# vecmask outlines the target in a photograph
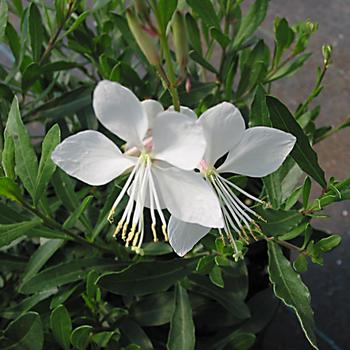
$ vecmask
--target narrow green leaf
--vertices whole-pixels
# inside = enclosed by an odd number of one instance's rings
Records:
[[[64,34],[65,36],[76,30],[79,26],[83,23],[90,13],[89,11],[84,11],[76,18],[71,26]]]
[[[82,202],[73,212],[67,219],[63,225],[63,227],[67,229],[71,228],[76,225],[76,224],[79,219],[84,213],[94,197],[91,195],[90,195],[85,198],[84,199]]]
[[[36,188],[34,196],[34,204],[37,205],[41,197],[46,189],[49,182],[52,176],[56,169],[56,166],[51,159],[51,155],[53,151],[60,141],[60,131],[59,127],[56,123],[48,132],[43,141],[42,145],[42,149],[41,158],[39,164],[38,173],[36,181]]]
[[[242,19],[240,25],[233,42],[233,47],[236,49],[240,47],[243,43],[246,40],[252,35],[265,18],[267,12],[268,4],[269,0],[256,0],[249,8],[247,13]]]
[[[175,350],[179,349],[186,350],[193,350],[195,347],[195,329],[193,320],[192,315],[192,309],[190,301],[186,290],[178,283],[175,290],[175,308],[173,316],[170,324],[170,328],[168,337],[167,348],[169,350]]]
[[[251,127],[258,126],[271,126],[271,122],[269,118],[269,113],[266,102],[266,93],[262,85],[259,84],[257,88],[251,108],[249,120],[249,123]]]
[[[299,255],[295,261],[294,260],[293,266],[295,270],[299,273],[303,273],[303,272],[307,271],[308,265],[307,259],[306,259],[305,255],[301,254],[299,254]]]
[[[172,316],[174,311],[174,292],[164,292],[162,293],[158,293],[148,296],[141,298],[136,304],[132,305],[130,312],[131,314],[141,326],[159,326],[170,322]]]
[[[192,57],[190,58],[200,65],[206,69],[216,74],[218,74],[218,73],[215,67],[204,58],[201,54],[196,51],[193,50],[189,52],[189,56]]]
[[[304,182],[303,189],[303,207],[306,209],[308,206],[309,198],[311,190],[311,179],[308,177],[307,176]]]
[[[80,326],[75,329],[74,330],[71,335],[71,342],[75,350],[76,349],[81,350],[85,350],[87,347],[91,339],[93,327],[89,325],[84,325]]]
[[[116,263],[115,261],[107,259],[95,258],[84,258],[86,259],[75,260],[52,266],[40,272],[28,281],[22,285],[20,291],[27,294],[34,293],[45,290],[49,290],[66,284],[84,279],[90,269],[93,268],[97,271],[119,270],[125,268],[125,264]]]
[[[202,49],[200,33],[197,22],[196,21],[190,13],[187,13],[185,17],[186,22],[186,26],[188,33],[188,38],[194,50],[198,52],[201,56],[202,54]]]
[[[38,248],[34,253],[29,260],[21,280],[21,285],[25,284],[28,281],[38,273],[39,271],[54,254],[62,246],[64,241],[60,239],[50,239]]]
[[[145,332],[135,321],[130,318],[123,318],[118,324],[119,327],[128,340],[132,345],[130,346],[131,350],[154,350],[153,344]]]
[[[38,170],[38,164],[36,156],[27,131],[22,121],[20,114],[18,102],[17,98],[15,97],[10,110],[6,128],[9,133],[13,138],[15,146],[15,154],[16,166],[15,170],[22,182],[24,186],[33,198],[35,191],[37,174]]]
[[[319,165],[316,152],[313,150],[307,137],[295,119],[286,106],[277,99],[271,96],[267,96],[267,104],[269,109],[271,122],[275,128],[288,132],[294,135],[297,139],[296,143],[291,153],[291,155],[300,167],[303,170],[315,180],[324,188],[327,186],[324,172]]]
[[[160,14],[162,26],[164,31],[167,27],[168,23],[171,19],[175,10],[176,10],[178,1],[176,0],[159,0],[158,3],[158,9]]]
[[[342,240],[342,237],[339,235],[331,235],[331,236],[324,238],[317,242],[315,245],[316,248],[323,252],[327,252],[332,250],[338,246],[339,246]]]
[[[300,277],[293,269],[290,263],[283,254],[281,249],[275,242],[268,242],[269,263],[268,270],[271,282],[273,285],[275,295],[282,300],[285,305],[289,307],[295,312],[297,317],[306,336],[313,348],[318,349],[314,332],[315,325],[314,324],[313,311],[310,305],[310,294],[307,288],[302,281]]]
[[[220,267],[215,265],[211,270],[209,274],[209,277],[212,283],[217,286],[221,288],[224,288],[224,282],[221,269]]]
[[[109,273],[102,275],[97,282],[99,286],[115,294],[124,295],[145,295],[156,292],[163,291],[167,289],[176,282],[190,273],[188,266],[192,261],[176,260],[175,261],[157,262],[157,269],[154,268],[154,262],[141,262],[130,266],[122,271]]]
[[[11,179],[7,177],[0,177],[0,196],[2,196],[10,200],[15,201],[20,203],[23,202],[23,198],[20,189],[16,183]]]
[[[214,8],[212,2],[209,0],[187,0],[188,5],[192,8],[194,12],[196,12],[202,20],[204,25],[209,26],[213,26],[219,29],[220,29],[220,22],[215,9]]]
[[[9,133],[8,131],[8,127],[6,126],[4,133],[4,145],[1,156],[1,164],[3,168],[5,174],[8,178],[15,179],[15,147],[14,142],[12,137]]]
[[[56,340],[64,350],[70,350],[70,338],[72,331],[72,325],[71,318],[69,314],[67,309],[62,305],[57,306],[52,312],[50,316],[50,327]]]
[[[4,349],[8,349],[43,350],[43,345],[44,339],[42,323],[39,314],[35,312],[29,312],[22,315],[18,318],[10,323],[4,332],[4,337],[1,338],[0,343],[0,348],[6,350]]]
[[[4,37],[7,23],[8,15],[8,10],[7,1],[5,0],[0,0],[0,42],[2,42]]]
[[[31,221],[27,221],[19,223],[3,225],[0,225],[0,247],[6,246],[7,245],[11,243],[11,242],[24,235],[33,228],[37,226],[41,223],[41,220],[33,220]]]
[[[29,12],[29,29],[30,37],[32,52],[33,59],[36,63],[39,61],[42,53],[44,34],[42,19],[40,12],[38,8],[35,3],[31,2]]]

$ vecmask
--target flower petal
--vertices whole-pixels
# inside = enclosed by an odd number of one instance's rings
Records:
[[[158,115],[155,121],[152,134],[153,136],[153,154],[154,158],[165,161],[175,166],[186,170],[190,170],[195,168],[201,160],[205,150],[206,145],[203,132],[202,127],[195,122],[189,117],[177,112],[167,112],[167,111]]]
[[[192,171],[186,171],[173,167],[163,168],[154,165],[152,169],[155,181],[158,185],[160,190],[161,196],[164,201],[169,212],[177,218],[185,222],[194,223],[209,227],[223,227],[223,220],[221,211],[219,201],[215,193],[212,189],[201,176],[200,174]]]
[[[209,109],[201,115],[198,121],[203,127],[207,143],[206,153],[205,151],[204,159],[209,165],[213,166],[218,159],[233,148],[237,144],[238,144],[242,137],[245,129],[245,122],[239,110],[232,104],[225,102],[223,102]]]
[[[153,127],[154,121],[157,115],[163,112],[164,110],[163,106],[162,106],[158,101],[150,99],[147,99],[141,102],[141,103],[144,110],[148,119],[148,128],[150,129]]]
[[[86,183],[94,186],[106,184],[120,175],[129,168],[133,166],[136,162],[130,157],[125,157],[114,143],[101,133],[96,131],[88,130],[77,133],[67,138],[55,148],[51,157],[54,163],[70,175]]]
[[[193,110],[188,107],[184,106],[180,106],[180,113],[186,115],[194,120],[197,120],[197,116],[196,114]],[[174,106],[170,106],[168,109],[168,111],[170,111],[174,112],[175,110]]]
[[[230,172],[253,177],[262,177],[272,173],[279,168],[294,146],[296,139],[293,135],[277,129],[265,127],[255,127],[246,130],[240,143],[230,151],[226,160],[218,170],[221,172]]]
[[[187,223],[179,220],[173,216],[171,216],[168,226],[169,242],[172,247],[177,254],[182,257],[194,247],[194,245],[210,231],[209,227],[202,226],[197,224]]]
[[[94,91],[93,98],[93,107],[96,115],[100,122],[109,130],[122,139],[140,147],[148,128],[148,120],[140,101],[138,99],[130,90],[115,82],[104,80],[99,82]]]

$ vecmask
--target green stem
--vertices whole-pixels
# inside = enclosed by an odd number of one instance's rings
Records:
[[[176,77],[174,67],[172,62],[170,49],[168,43],[166,35],[166,28],[164,28],[162,23],[161,18],[157,4],[156,0],[151,0],[150,2],[156,18],[157,20],[159,31],[160,45],[164,56],[166,67],[167,72],[166,77],[168,79],[163,78],[171,95],[175,111],[180,111],[180,102],[176,85],[177,85]],[[161,67],[157,67],[161,77],[165,71],[159,68]]]
[[[61,226],[60,224],[48,217],[39,210],[36,208],[31,206],[25,202],[22,202],[23,207],[38,217],[43,220],[43,224],[48,227],[54,229],[55,229],[63,233],[71,238],[75,241],[87,247],[91,248],[91,247],[108,252],[110,251],[106,248],[96,243],[92,242],[90,242],[79,236]]]

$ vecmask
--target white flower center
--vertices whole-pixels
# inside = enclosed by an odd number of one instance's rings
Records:
[[[157,211],[162,223],[162,229],[165,240],[169,240],[166,230],[166,222],[161,208],[159,199],[154,182],[152,172],[152,162],[150,154],[146,152],[142,152],[137,163],[131,173],[113,205],[108,217],[109,222],[113,223],[113,217],[116,209],[129,189],[129,199],[121,218],[118,223],[115,230],[114,237],[122,230],[122,239],[126,242],[126,246],[131,245],[133,250],[139,253],[141,252],[141,247],[144,237],[144,210],[147,196],[149,200],[150,211],[152,223],[151,228],[153,235],[153,240],[157,242],[156,227],[156,218],[155,211]],[[130,231],[128,232],[129,225],[131,225]]]

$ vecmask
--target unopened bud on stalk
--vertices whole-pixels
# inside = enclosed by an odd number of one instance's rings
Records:
[[[150,64],[155,65],[159,65],[160,60],[157,48],[154,41],[150,37],[143,28],[136,15],[128,8],[126,15],[129,27],[132,33],[135,38],[138,45],[146,57]]]
[[[183,76],[185,72],[188,61],[188,43],[187,34],[184,17],[178,10],[174,15],[172,23],[173,37],[174,48],[177,62],[180,68],[180,75]]]
[[[323,45],[322,48],[322,52],[324,60],[324,65],[327,67],[330,62],[331,57],[332,53],[332,46],[330,45]]]

